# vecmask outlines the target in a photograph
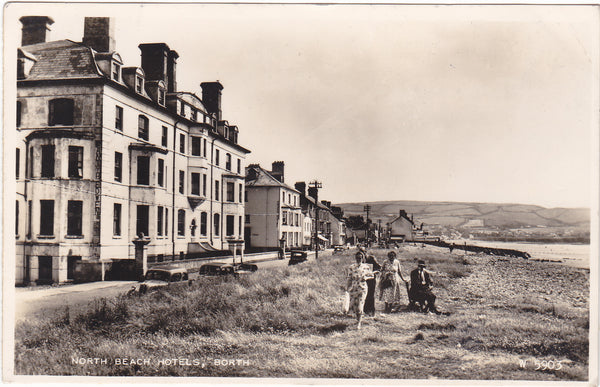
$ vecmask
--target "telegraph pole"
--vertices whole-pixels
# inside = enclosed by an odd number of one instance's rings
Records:
[[[316,180],[313,181],[309,183],[309,187],[314,188],[315,188],[315,200],[316,204],[315,211],[315,225],[314,229],[315,251],[315,260],[318,260],[319,243],[318,238],[318,224],[319,212],[318,203],[319,205],[318,198],[318,189],[322,187],[322,183]]]
[[[369,213],[371,209],[371,206],[367,204],[367,205],[364,206],[364,212],[365,210],[367,215],[366,222],[366,241],[368,247],[369,241]]]

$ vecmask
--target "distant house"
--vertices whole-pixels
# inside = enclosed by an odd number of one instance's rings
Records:
[[[313,232],[316,203],[313,197],[307,195],[305,182],[296,182],[295,185],[296,190],[300,193],[300,204],[303,218],[302,222],[303,226],[302,229],[302,245],[304,249],[314,249]]]
[[[251,164],[246,168],[245,229],[244,235],[247,249],[254,250],[274,250],[279,248],[283,242],[286,249],[301,247],[303,243],[302,235],[303,231],[302,210],[300,204],[300,192],[284,183],[284,161],[277,161],[272,163],[272,171],[265,170],[258,164]]]
[[[343,216],[343,211],[341,207],[331,206],[331,214],[332,228],[331,226],[332,234],[332,240],[331,238],[332,245],[342,245],[346,244],[346,225],[345,220]]]
[[[390,222],[390,241],[410,241],[414,239],[414,225],[413,220],[409,218],[405,210],[400,210],[399,216]]]

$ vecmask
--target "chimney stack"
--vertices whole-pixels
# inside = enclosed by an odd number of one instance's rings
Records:
[[[407,214],[405,210],[401,209],[399,213],[400,217],[403,217],[408,219],[407,216]]]
[[[170,50],[168,46],[164,43],[147,43],[138,45],[141,52],[141,66],[144,71],[146,80],[153,81],[157,81],[162,80],[167,85],[169,84],[168,75],[168,57]]]
[[[272,163],[272,169],[271,174],[278,180],[282,183],[284,183],[284,162],[282,161],[276,161]]]
[[[168,51],[167,72],[167,76],[168,80],[167,87],[167,92],[172,93],[177,92],[176,73],[176,61],[179,56],[177,52],[173,50]]]
[[[200,85],[202,89],[202,101],[207,109],[209,113],[214,113],[217,117],[217,122],[221,121],[221,92],[223,88],[222,84],[218,81],[214,82],[204,82]]]
[[[306,183],[304,182],[296,182],[295,185],[295,189],[300,192],[302,196],[306,196]]]
[[[98,52],[112,52],[115,50],[114,27],[114,19],[107,17],[85,17],[84,22],[84,34],[82,42],[83,44],[92,48]]]
[[[23,26],[22,29],[22,40],[21,45],[24,46],[46,42],[47,34],[50,30],[50,26],[55,22],[52,18],[45,16],[24,16],[19,19]]]
[[[310,187],[309,186],[308,191],[309,196],[316,200],[317,199],[318,189],[319,188],[314,187]]]

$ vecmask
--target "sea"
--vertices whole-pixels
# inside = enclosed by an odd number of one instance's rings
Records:
[[[458,240],[447,241],[450,243],[462,244],[466,243],[472,245],[496,248],[511,249],[528,252],[533,260],[547,260],[575,267],[589,269],[590,263],[591,248],[589,244],[548,244],[521,242],[509,242],[485,241],[466,239]]]

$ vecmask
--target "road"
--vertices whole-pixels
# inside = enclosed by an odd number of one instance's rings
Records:
[[[15,316],[17,321],[25,318],[36,317],[62,310],[68,306],[71,314],[78,314],[83,311],[88,307],[89,303],[98,298],[108,298],[117,296],[124,293],[137,283],[136,281],[105,281],[101,282],[96,282],[80,284],[70,284],[52,287],[39,287],[15,288]],[[255,263],[263,270],[275,267],[282,267],[287,265],[288,260],[279,260],[277,259]]]

